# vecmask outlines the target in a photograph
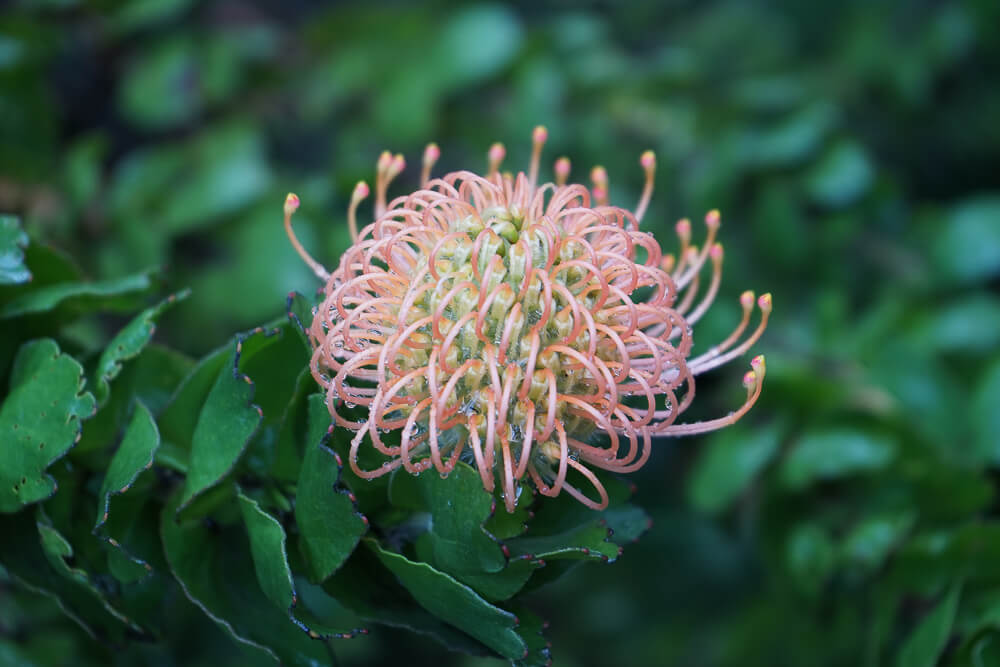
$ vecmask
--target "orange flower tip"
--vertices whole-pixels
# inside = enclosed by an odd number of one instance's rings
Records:
[[[607,182],[608,177],[605,168],[602,166],[595,166],[591,171],[591,180],[596,183],[602,184]]]
[[[706,225],[711,227],[720,225],[721,215],[718,209],[713,209],[706,214],[705,221]]]
[[[747,290],[741,294],[740,298],[740,302],[743,309],[748,310],[752,308],[755,300],[755,295],[753,291]]]
[[[772,309],[772,297],[770,293],[762,294],[758,299],[758,305],[762,311],[766,313],[770,313]]]
[[[440,149],[436,143],[429,143],[425,149],[423,157],[423,163],[426,165],[435,163],[440,158]]]
[[[699,249],[697,245],[690,245],[687,250],[688,261],[693,263],[693,262],[697,261],[699,253]]]
[[[386,150],[381,153],[378,159],[376,166],[377,171],[384,172],[388,170],[392,164],[393,158],[392,154]]]
[[[396,154],[392,159],[388,172],[394,176],[397,175],[405,169],[406,164],[404,156],[401,154]]]
[[[764,355],[756,355],[751,361],[751,366],[753,370],[762,376],[766,371],[766,364]]]
[[[533,142],[536,144],[540,144],[545,142],[548,137],[548,131],[546,127],[539,125],[534,128],[532,135]]]
[[[675,228],[678,235],[685,237],[689,235],[691,231],[691,225],[690,220],[686,218],[683,218],[676,223]]]
[[[723,246],[719,243],[714,243],[710,250],[710,255],[712,259],[717,261],[722,260],[723,256]]]
[[[290,215],[296,211],[300,204],[300,199],[295,193],[288,193],[285,200],[284,207],[284,211],[286,215]]]
[[[370,189],[368,185],[365,181],[359,181],[355,186],[352,195],[352,201],[358,202],[368,197],[370,193]]]
[[[646,150],[640,157],[640,164],[644,169],[649,170],[655,168],[656,162],[655,153],[651,150]]]
[[[758,379],[757,374],[753,371],[748,371],[743,378],[743,384],[747,389],[751,389],[755,387]]]
[[[675,265],[675,257],[671,254],[667,254],[662,257],[661,263],[661,267],[664,271],[668,273],[672,271]],[[752,298],[751,300],[751,306],[752,304]]]
[[[556,175],[562,177],[568,177],[571,169],[571,164],[569,159],[565,157],[561,157],[555,161],[554,171]]]
[[[491,146],[488,152],[488,157],[491,163],[498,164],[505,158],[506,152],[505,146],[501,143],[497,142]]]

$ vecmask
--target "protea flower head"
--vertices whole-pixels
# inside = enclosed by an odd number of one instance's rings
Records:
[[[401,467],[414,475],[433,467],[445,476],[463,459],[476,467],[488,492],[499,482],[507,511],[513,511],[522,485],[529,482],[546,497],[565,491],[593,509],[606,508],[609,498],[593,467],[627,474],[647,463],[653,437],[688,435],[720,429],[739,420],[759,397],[765,372],[764,357],[756,357],[742,380],[747,392],[743,406],[716,420],[681,424],[677,420],[694,399],[696,376],[746,353],[764,331],[771,308],[771,296],[741,295],[742,318],[728,338],[692,358],[692,329],[711,305],[720,284],[723,250],[715,240],[721,217],[716,210],[705,215],[706,234],[700,248],[691,242],[691,222],[677,222],[678,254],[665,256],[653,236],[638,229],[653,191],[655,158],[650,150],[640,157],[646,184],[634,212],[608,204],[608,173],[598,166],[591,173],[594,188],[568,183],[569,159],[555,161],[555,182],[538,184],[539,161],[547,130],[537,127],[529,170],[515,175],[498,171],[506,151],[500,143],[490,148],[486,175],[460,170],[432,180],[429,174],[440,153],[433,143],[425,151],[420,190],[386,203],[387,186],[404,168],[403,156],[384,153],[376,164],[374,222],[357,231],[357,206],[370,194],[367,184],[358,182],[350,202],[348,222],[354,241],[330,274],[302,249],[289,225],[299,199],[290,193],[285,206],[285,226],[294,246],[326,285],[308,333],[314,346],[310,371],[326,393],[328,409],[336,423],[355,432],[348,462],[357,476],[372,479]],[[357,458],[362,446],[374,448],[386,458],[380,468],[362,469]],[[339,407],[367,406],[368,418],[360,423],[337,411]],[[745,337],[755,304],[761,312],[759,324]],[[382,434],[398,431],[398,444],[388,444]],[[584,481],[594,488],[584,492],[572,480]]]

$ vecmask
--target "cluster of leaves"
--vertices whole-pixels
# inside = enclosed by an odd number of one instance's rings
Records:
[[[308,316],[311,308],[303,296],[292,295],[288,319],[237,335],[231,342],[197,361],[151,341],[159,316],[189,294],[177,293],[135,315],[98,351],[79,350],[71,334],[75,319],[135,309],[156,287],[149,274],[105,282],[83,282],[70,262],[43,245],[29,243],[15,217],[0,217],[0,317],[6,322],[4,348],[17,351],[1,370],[9,385],[0,404],[0,569],[1,580],[53,598],[88,634],[114,648],[134,639],[162,639],[168,622],[161,601],[181,592],[234,638],[289,666],[329,664],[331,639],[366,634],[365,623],[398,626],[432,636],[454,650],[502,657],[517,665],[547,665],[550,651],[541,620],[521,605],[519,593],[554,580],[582,561],[615,561],[623,543],[636,539],[649,523],[642,511],[626,502],[632,492],[610,479],[616,502],[601,515],[574,506],[571,501],[545,503],[536,514],[528,491],[513,515],[497,509],[497,498],[483,489],[478,472],[463,462],[446,480],[430,472],[415,478],[404,471],[378,482],[365,481],[341,466],[353,433],[336,428],[308,370],[309,348],[297,313]],[[21,655],[19,645],[0,638],[7,654]],[[28,652],[20,657],[28,664],[38,657]]]

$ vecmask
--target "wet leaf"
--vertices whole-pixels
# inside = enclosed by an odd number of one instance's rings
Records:
[[[89,393],[80,393],[83,386],[83,368],[71,357],[61,353],[57,344],[48,338],[22,345],[15,361],[10,381],[10,392],[0,406],[0,512],[16,512],[24,506],[47,498],[56,491],[55,481],[44,471],[55,461],[63,456],[80,437],[81,421],[91,416],[95,409],[95,401]]]

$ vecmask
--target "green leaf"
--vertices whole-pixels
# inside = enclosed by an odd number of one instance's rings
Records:
[[[808,522],[797,525],[789,537],[786,546],[786,559],[788,568],[799,588],[806,593],[815,594],[822,588],[835,565],[836,557],[833,542],[824,528],[819,523]]]
[[[277,608],[260,588],[251,555],[252,551],[242,524],[226,527],[212,526],[201,520],[177,521],[180,497],[176,494],[161,513],[160,529],[164,551],[170,568],[188,598],[236,640],[261,651],[290,667],[311,667],[330,663],[324,639],[314,640],[283,611]]]
[[[254,383],[239,370],[244,342],[265,337],[261,328],[246,335],[240,335],[201,408],[192,438],[188,472],[179,510],[182,516],[190,517],[203,511],[191,505],[196,499],[217,486],[231,473],[247,447],[263,418],[262,410],[253,403]],[[273,343],[275,332],[271,330],[264,339]]]
[[[240,492],[238,498],[245,525],[249,536],[251,553],[258,582],[265,595],[280,609],[287,610],[295,604],[296,596],[285,545],[286,537],[284,529],[276,519],[262,509],[257,502]]]
[[[55,571],[71,581],[78,583],[96,598],[102,601],[103,606],[114,616],[126,624],[130,624],[129,620],[107,602],[102,592],[96,586],[84,570],[70,566],[74,556],[74,550],[66,538],[44,519],[44,515],[40,512],[42,519],[37,523],[43,551],[49,563]]]
[[[19,219],[12,216],[0,215],[0,285],[21,284],[31,280],[32,276],[25,262],[24,249],[28,244],[28,235],[22,231]]]
[[[797,112],[773,126],[746,136],[741,151],[743,160],[753,166],[768,168],[787,166],[801,162],[816,152],[835,123],[837,116],[836,109],[827,102],[819,102]]]
[[[916,520],[916,515],[910,511],[897,514],[866,517],[854,526],[844,539],[841,548],[842,558],[860,566],[869,572],[877,570],[887,559],[891,550],[897,546],[913,526]]]
[[[908,636],[897,657],[898,667],[934,667],[949,638],[956,614],[962,587],[960,583],[955,583],[942,601],[929,613],[921,621],[914,631]]]
[[[147,45],[130,64],[121,81],[118,104],[123,114],[133,123],[143,128],[159,129],[172,127],[191,120],[200,111],[203,104],[200,86],[191,81],[196,81],[200,70],[196,44],[193,39],[173,37],[161,42]]]
[[[488,573],[464,573],[455,576],[459,581],[472,587],[479,595],[492,602],[508,600],[518,593],[525,586],[536,570],[545,566],[545,562],[540,559],[517,558],[511,560],[501,571]],[[418,554],[422,560],[427,560],[422,552],[418,549]]]
[[[322,394],[313,394],[309,399],[309,432],[306,442],[305,458],[299,479],[295,507],[295,516],[302,538],[302,546],[311,568],[312,579],[320,583],[331,576],[349,557],[368,528],[368,520],[357,511],[350,494],[340,487],[341,458],[327,446],[332,430],[327,428],[330,418]]]
[[[853,203],[870,189],[874,179],[874,171],[870,160],[863,146],[855,142],[843,141],[829,149],[820,161],[809,170],[806,176],[806,189],[812,199],[822,205],[833,208],[848,206]]]
[[[138,401],[133,416],[121,444],[111,460],[100,490],[99,513],[93,530],[94,534],[103,540],[113,549],[119,552],[121,557],[111,562],[116,564],[112,567],[120,581],[131,583],[144,577],[152,568],[146,561],[129,553],[123,543],[123,531],[118,523],[108,524],[112,506],[112,497],[125,494],[136,482],[139,477],[153,466],[155,453],[159,446],[160,438],[155,422],[148,409]],[[141,504],[136,503],[132,505],[141,509]],[[135,519],[134,515],[127,518]]]
[[[56,601],[62,611],[92,637],[107,641],[120,641],[128,623],[121,613],[113,608],[84,572],[70,567],[65,559],[73,557],[73,549],[61,534],[54,529],[42,513],[37,520],[32,512],[21,512],[13,515],[0,515],[0,532],[4,537],[0,542],[0,561],[10,576],[30,590],[42,594]]]
[[[308,436],[306,432],[308,428],[307,417],[310,395],[315,391],[316,385],[307,365],[300,372],[295,384],[294,390],[285,408],[277,435],[277,441],[274,447],[273,463],[269,472],[278,482],[293,483],[299,478],[305,449],[308,444]],[[329,424],[330,418],[324,406],[325,419]]]
[[[487,532],[500,540],[507,540],[524,534],[528,527],[528,523],[534,515],[530,508],[532,504],[532,496],[534,492],[530,487],[522,487],[522,495],[518,498],[518,502],[513,513],[508,513],[502,505],[502,498],[495,498],[495,509],[485,523],[484,528]],[[495,490],[498,495],[502,493],[499,489]]]
[[[170,196],[162,201],[162,208],[156,210],[165,233],[172,236],[206,226],[222,216],[234,213],[256,199],[267,190],[272,178],[266,154],[266,146],[261,130],[249,124],[234,123],[205,131],[185,148],[185,157]]]
[[[6,665],[10,667],[44,667],[43,663],[35,661],[27,652],[23,650],[16,643],[4,639],[0,639],[0,664]]]
[[[193,361],[178,352],[157,344],[150,344],[134,359],[128,362],[113,383],[107,403],[90,419],[84,424],[81,440],[70,454],[74,459],[92,467],[105,467],[107,453],[118,441],[136,402],[142,402],[154,416],[161,413],[178,386],[193,366]]]
[[[401,628],[432,637],[446,647],[473,655],[494,655],[483,644],[435,616],[419,605],[413,597],[381,562],[370,549],[358,549],[338,571],[323,584],[323,588],[342,605],[355,613],[367,622]],[[310,602],[307,588],[303,596],[306,603]]]
[[[697,510],[712,513],[722,511],[737,499],[751,482],[772,459],[778,450],[780,432],[776,424],[755,430],[741,428],[726,429],[712,437],[707,448],[701,455],[689,479],[687,491],[688,499]]]
[[[636,542],[643,534],[649,530],[652,524],[652,520],[643,508],[629,504],[618,506],[612,507],[602,512],[602,516],[611,531],[611,538],[618,546],[623,546],[627,543]]]
[[[303,369],[308,369],[309,358],[296,336],[291,333],[293,325],[285,320],[276,328],[274,341],[247,359],[242,365],[242,371],[255,387],[254,402],[263,414],[263,420],[247,451],[245,458],[248,470],[261,477],[269,476],[277,460],[278,454],[277,449],[290,399],[294,398]]]
[[[610,540],[611,532],[603,519],[596,519],[591,522],[559,534],[533,537],[531,523],[525,537],[509,540],[507,544],[512,557],[549,560],[564,559],[599,560],[612,563],[621,554],[621,548]]]
[[[986,353],[1000,345],[1000,298],[986,294],[976,294],[954,301],[949,298],[942,306],[931,311],[916,329],[914,335],[922,344],[928,348],[969,356],[974,356]]]
[[[186,451],[190,449],[200,412],[220,372],[225,366],[231,352],[231,342],[216,350],[197,362],[177,388],[158,419],[161,434],[164,440]]]
[[[988,367],[973,393],[970,418],[976,451],[981,452],[985,459],[995,464],[1000,463],[1000,444],[997,439],[1000,431],[1000,365],[1000,359]]]
[[[83,386],[83,368],[71,357],[61,353],[54,340],[44,339],[22,345],[15,361],[10,382],[10,392],[0,407],[0,512],[16,512],[26,505],[48,498],[57,490],[54,480],[44,472],[48,466],[65,454],[80,437],[81,421],[95,412],[95,401],[89,393],[80,393]]]
[[[484,489],[479,473],[468,464],[459,462],[451,473],[444,479],[434,470],[415,476],[403,470],[394,473],[390,486],[390,499],[394,505],[413,505],[431,514],[430,538],[436,567],[455,575],[499,572],[507,562],[498,540],[486,531],[484,524],[497,508],[493,495]]]
[[[277,608],[287,612],[291,621],[312,638],[348,638],[360,631],[356,629],[333,628],[315,618],[299,605],[299,597],[288,559],[285,530],[278,520],[259,506],[258,502],[239,492],[238,499],[250,542],[250,548],[258,582],[265,595]],[[324,595],[318,590],[316,595]]]
[[[895,458],[896,442],[882,436],[853,429],[837,428],[808,432],[799,439],[785,459],[781,471],[783,480],[790,489],[801,489],[815,481],[836,479],[858,473],[870,472],[886,467]]]
[[[965,200],[954,207],[934,230],[931,256],[939,273],[945,278],[957,283],[966,284],[1000,275],[1000,225],[996,224],[1000,217],[1000,196],[989,195]]]
[[[515,613],[518,620],[517,631],[524,641],[528,649],[527,655],[520,659],[512,660],[511,664],[515,667],[549,667],[552,663],[551,644],[545,637],[543,632],[549,625],[532,612],[522,607],[518,607],[511,610]]]
[[[516,631],[517,619],[513,614],[489,603],[464,584],[424,563],[412,562],[403,555],[383,550],[374,540],[365,540],[366,545],[373,550],[379,559],[397,578],[419,604],[431,613],[468,634],[510,660],[523,659],[529,648]]]
[[[135,358],[151,340],[156,327],[155,321],[163,312],[176,303],[185,299],[191,294],[188,289],[167,298],[156,305],[142,312],[114,336],[100,356],[95,372],[95,395],[100,406],[105,403],[110,393],[110,383],[121,371],[123,362]]]
[[[470,5],[450,15],[440,28],[437,38],[432,43],[429,56],[434,77],[429,83],[448,89],[455,89],[474,83],[491,75],[507,65],[519,51],[522,39],[522,29],[514,12],[500,5]]]
[[[301,339],[306,350],[311,354],[312,348],[308,335],[308,329],[312,322],[314,303],[298,292],[291,292],[288,296],[286,303],[287,315],[296,333]]]
[[[48,313],[58,309],[69,317],[98,310],[128,310],[135,306],[141,297],[149,293],[155,287],[151,277],[153,273],[149,271],[124,277],[96,282],[78,282],[60,283],[34,289],[15,298],[0,308],[0,319],[6,319]]]

